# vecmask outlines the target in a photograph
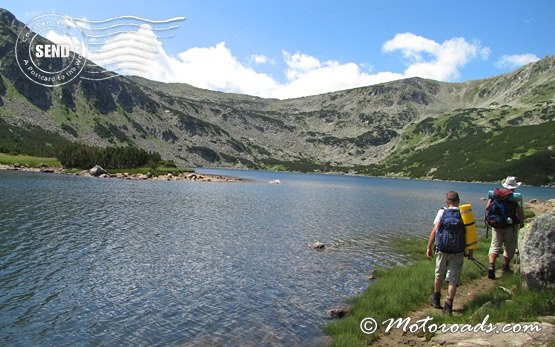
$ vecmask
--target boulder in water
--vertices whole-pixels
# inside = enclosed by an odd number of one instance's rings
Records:
[[[314,242],[316,243],[309,244],[309,248],[310,247],[314,249],[321,250],[325,249],[325,244],[324,244],[320,242]]]
[[[330,318],[338,319],[336,318],[342,318],[350,312],[351,308],[348,306],[344,306],[336,308],[330,310],[329,313]]]

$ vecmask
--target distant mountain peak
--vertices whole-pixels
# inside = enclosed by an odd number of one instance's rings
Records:
[[[33,83],[22,74],[15,61],[14,46],[21,23],[8,11],[0,9],[0,119],[21,134],[29,134],[23,130],[38,128],[71,141],[100,146],[132,144],[187,165],[269,168],[275,167],[302,170],[342,169],[373,174],[399,175],[440,178],[445,176],[440,165],[427,163],[425,157],[432,158],[441,150],[445,158],[458,149],[445,149],[451,142],[460,145],[464,137],[472,137],[474,142],[486,141],[494,134],[512,134],[513,128],[526,134],[535,126],[544,124],[546,130],[555,120],[555,56],[550,56],[510,73],[480,80],[461,83],[446,83],[417,77],[301,98],[281,100],[210,91],[179,83],[162,83],[138,77],[117,77],[100,81],[77,79],[61,87],[46,88]],[[499,159],[507,167],[522,160],[529,160],[544,147],[531,147],[530,151],[511,152],[510,157]],[[12,142],[33,140],[21,138]]]

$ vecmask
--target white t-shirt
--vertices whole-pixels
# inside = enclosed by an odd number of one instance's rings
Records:
[[[434,220],[434,225],[438,223],[440,223],[442,217],[444,212],[444,207],[438,211],[436,216]],[[454,209],[458,210],[460,208],[456,207],[445,207],[445,208]]]

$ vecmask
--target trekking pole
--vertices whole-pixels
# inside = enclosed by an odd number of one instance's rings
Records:
[[[513,257],[514,259],[514,263],[513,268],[515,277],[517,274],[517,270],[518,268],[518,273],[520,273],[520,266],[521,262],[520,253],[518,242],[518,232],[519,228],[518,227],[517,229],[515,225],[515,230],[516,230],[515,234],[515,238],[517,242],[517,244],[515,248],[515,252]]]
[[[484,272],[488,270],[487,266],[480,262],[476,259],[472,257],[473,258],[468,257],[468,255],[465,256],[476,265],[481,272]]]
[[[484,264],[475,259],[472,259],[472,261],[478,268],[481,272],[485,273],[488,269]]]
[[[520,271],[520,253],[518,248],[516,248],[515,253],[513,257],[514,258],[513,271],[513,275],[515,276],[519,275]]]
[[[473,262],[481,271],[486,272],[488,270],[487,266],[480,262],[476,259],[473,258],[472,260]]]

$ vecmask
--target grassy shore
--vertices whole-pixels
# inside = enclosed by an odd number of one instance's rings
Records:
[[[0,164],[9,165],[19,164],[25,166],[36,168],[43,164],[49,167],[61,167],[61,164],[58,159],[51,157],[39,157],[21,154],[16,154],[0,153]]]
[[[25,167],[36,168],[43,166],[58,168],[63,167],[57,158],[49,157],[39,157],[21,154],[16,154],[0,153],[0,164],[7,165],[11,165],[18,164]],[[131,175],[136,174],[145,174],[150,173],[155,176],[171,174],[174,175],[178,175],[182,173],[191,173],[195,171],[192,169],[171,167],[165,166],[160,166],[155,168],[149,167],[128,168],[118,169],[107,169],[108,172],[112,174],[119,173],[127,173]],[[71,168],[64,171],[67,173],[77,173],[84,170],[77,168]]]
[[[182,173],[193,173],[194,171],[193,169],[189,169],[172,167],[167,167],[161,166],[163,167],[150,168],[152,167],[145,167],[126,169],[113,169],[108,171],[111,173],[123,173],[125,172],[131,174],[146,174],[149,172],[155,176],[163,175],[171,173],[173,175],[178,175]]]
[[[394,245],[395,250],[406,255],[408,260],[407,265],[388,269],[381,269],[376,274],[377,280],[361,295],[351,300],[352,310],[346,318],[328,324],[325,332],[333,338],[333,346],[364,346],[376,341],[380,335],[380,330],[372,335],[364,335],[360,329],[360,323],[363,318],[372,317],[379,323],[391,318],[407,317],[412,311],[427,305],[428,297],[432,291],[434,263],[425,257],[427,239],[398,239]],[[490,292],[481,294],[472,300],[462,316],[445,317],[439,312],[433,323],[480,323],[486,314],[490,314],[489,322],[514,322],[535,320],[538,316],[552,315],[555,310],[555,291],[533,291],[522,288],[519,276],[508,275],[496,280],[496,285],[511,289],[510,294],[496,287]],[[469,261],[465,260],[462,277],[463,284],[486,275]],[[490,239],[480,238],[479,247],[475,252],[475,258],[482,263],[488,265],[487,255]]]
[[[166,175],[170,173],[176,176],[182,173],[191,173],[196,172],[192,169],[171,167],[160,166],[162,167],[151,168],[153,167],[124,168],[120,169],[106,169],[107,172],[111,174],[122,173],[128,173],[129,175],[140,174],[145,174],[150,173],[154,176]],[[66,169],[65,172],[68,173],[78,173],[84,170],[74,168],[72,169]]]

